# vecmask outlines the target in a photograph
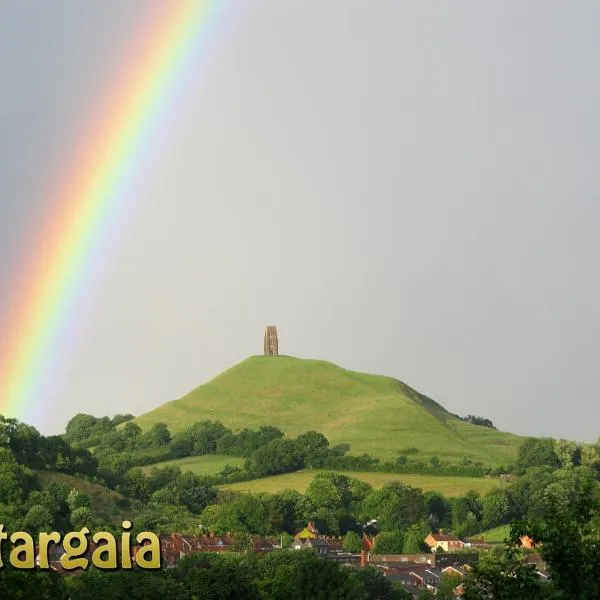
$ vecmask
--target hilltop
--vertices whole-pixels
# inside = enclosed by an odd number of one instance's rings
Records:
[[[158,422],[165,422],[173,434],[199,420],[218,420],[232,429],[256,428],[262,425],[275,425],[291,437],[312,430],[320,431],[334,444],[347,443],[351,445],[350,453],[355,455],[365,453],[384,459],[394,459],[401,454],[409,454],[415,458],[426,458],[435,455],[452,463],[466,457],[491,465],[506,465],[516,458],[520,437],[462,421],[433,400],[393,378],[350,371],[328,362],[284,356],[254,356],[241,362],[177,400],[169,402],[135,419],[143,430]]]

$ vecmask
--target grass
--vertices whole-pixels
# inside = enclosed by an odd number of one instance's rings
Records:
[[[52,483],[65,486],[86,493],[90,497],[92,513],[95,519],[104,522],[111,522],[115,524],[119,524],[126,518],[131,520],[135,516],[129,506],[129,502],[122,495],[99,484],[92,483],[86,480],[73,476],[57,472],[39,471],[36,473],[39,482],[42,488],[46,488]]]
[[[399,481],[416,488],[420,488],[424,491],[438,491],[449,497],[459,496],[471,490],[484,494],[491,489],[499,485],[498,479],[489,478],[460,477],[412,474],[397,474],[391,473],[342,471],[342,474],[360,479],[370,484],[375,488],[380,488],[386,483],[393,481]],[[307,470],[243,482],[224,485],[220,488],[243,492],[264,492],[273,493],[288,489],[292,489],[304,493],[315,475],[323,470]]]
[[[212,475],[217,473],[222,470],[225,466],[229,465],[233,467],[243,466],[245,459],[241,458],[222,455],[205,455],[199,456],[186,457],[181,459],[166,461],[141,467],[146,474],[154,468],[161,468],[169,466],[176,466],[185,471],[189,471],[197,475]]]
[[[350,443],[352,455],[365,453],[384,459],[394,459],[406,448],[417,448],[417,453],[412,457],[426,460],[434,454],[446,462],[457,462],[465,456],[490,466],[505,466],[514,461],[522,437],[463,422],[452,415],[440,405],[393,378],[350,371],[324,361],[301,359],[285,356],[256,356],[243,361],[180,399],[167,403],[135,420],[144,430],[157,422],[165,422],[173,434],[200,420],[218,420],[235,431],[267,425],[277,426],[290,436],[296,436],[312,429],[324,433],[332,444]]]
[[[475,537],[481,538],[487,542],[502,542],[510,536],[510,525],[504,525],[486,531]]]

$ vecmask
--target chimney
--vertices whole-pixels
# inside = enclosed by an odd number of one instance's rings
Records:
[[[439,529],[439,534],[442,535],[444,535],[444,529],[439,528],[441,529]]]

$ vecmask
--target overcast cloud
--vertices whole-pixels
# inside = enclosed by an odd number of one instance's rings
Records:
[[[205,61],[201,83],[193,87],[150,171],[130,200],[123,233],[107,239],[106,256],[89,292],[82,297],[76,333],[56,347],[56,364],[38,404],[48,407],[34,424],[45,433],[59,432],[74,412],[139,414],[177,397],[248,356],[261,352],[264,325],[278,325],[282,353],[329,360],[351,369],[395,376],[459,414],[475,413],[492,419],[498,427],[517,433],[594,440],[600,435],[599,370],[600,68],[598,37],[600,3],[582,1],[448,1],[252,0],[227,7],[219,39]],[[68,163],[98,96],[110,89],[112,70],[150,4],[144,1],[10,1],[0,4],[0,310],[5,309],[20,265],[52,197],[46,194]]]

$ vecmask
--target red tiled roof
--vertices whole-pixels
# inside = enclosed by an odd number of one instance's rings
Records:
[[[460,542],[461,540],[455,536],[446,534],[432,533],[431,536],[435,541],[449,541],[447,542],[453,541]]]

